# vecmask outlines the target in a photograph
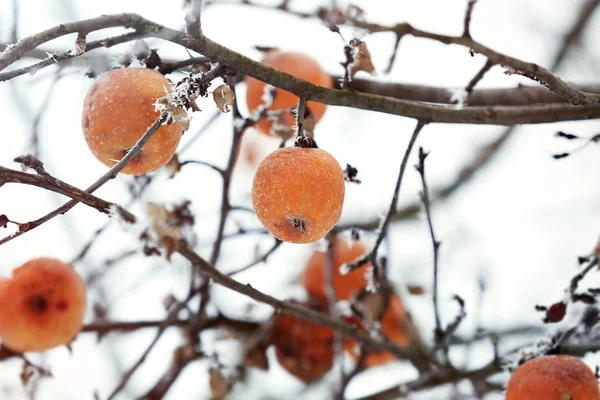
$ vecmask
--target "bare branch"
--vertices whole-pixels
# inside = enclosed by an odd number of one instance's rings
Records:
[[[420,353],[420,349],[403,349],[389,342],[360,333],[357,329],[346,324],[339,320],[334,319],[324,314],[295,303],[282,301],[257,290],[248,284],[243,284],[220,272],[191,249],[186,243],[182,241],[177,251],[191,263],[199,268],[218,284],[249,297],[256,301],[270,305],[278,312],[286,312],[303,319],[338,330],[343,335],[354,339],[370,348],[388,351],[393,353],[400,358],[408,359],[415,363],[422,363],[427,357]]]
[[[439,280],[438,267],[439,248],[442,243],[436,239],[433,226],[431,214],[431,209],[428,186],[426,181],[425,172],[425,160],[429,153],[424,152],[422,146],[419,150],[419,161],[415,168],[420,174],[422,186],[422,191],[420,194],[421,199],[425,212],[432,244],[433,252],[433,303],[435,319],[435,333],[436,341],[440,339],[443,332],[439,311],[438,296],[438,284]]]
[[[136,27],[149,36],[160,38],[185,46],[225,65],[225,66],[301,96],[308,96],[312,100],[332,105],[346,106],[406,116],[428,122],[464,123],[510,125],[526,123],[542,123],[581,119],[600,118],[600,95],[582,92],[568,85],[546,69],[496,52],[468,38],[439,35],[416,29],[407,24],[401,24],[391,27],[360,23],[354,24],[375,32],[390,31],[426,38],[448,44],[457,44],[470,47],[487,56],[491,62],[508,66],[519,72],[538,78],[557,94],[567,99],[573,104],[582,105],[587,107],[570,107],[563,105],[534,105],[527,107],[471,107],[463,109],[455,109],[394,99],[386,97],[351,91],[329,89],[312,84],[249,59],[203,36],[198,42],[191,43],[185,34],[159,25],[133,14],[120,14],[67,24],[44,32],[49,37],[57,37],[68,32],[88,31],[114,26]],[[6,66],[22,56],[27,51],[48,40],[42,33],[22,40],[13,47],[5,50],[0,59],[0,66]]]
[[[161,114],[132,148],[127,153],[123,158],[86,190],[87,193],[92,193],[107,182],[115,177],[141,150],[145,144],[159,128],[166,119],[167,114]],[[12,240],[37,227],[60,214],[64,214],[76,205],[80,201],[75,199],[70,201],[48,214],[36,220],[27,223],[18,231],[13,234],[0,239],[0,245]]]
[[[463,36],[466,37],[471,37],[470,30],[470,26],[472,14],[474,7],[478,0],[468,0],[467,9],[465,14],[464,23]]]
[[[365,264],[370,260],[373,266],[377,265],[377,255],[378,249],[386,235],[389,225],[397,212],[397,205],[402,181],[410,153],[418,136],[425,124],[418,120],[416,126],[409,141],[409,143],[402,160],[391,203],[385,218],[382,222],[380,228],[380,232],[372,249],[369,253],[352,263],[347,265],[348,272],[349,272]]]
[[[161,26],[142,18],[135,14],[120,14],[116,15],[107,15],[95,18],[60,25],[22,39],[14,45],[7,48],[0,55],[0,72],[19,59],[27,52],[34,49],[44,43],[62,36],[73,33],[87,33],[101,29],[113,27],[119,27],[132,28],[139,32],[158,32]]]
[[[469,99],[473,91],[474,87],[481,81],[486,73],[492,68],[494,64],[488,59],[484,65],[478,72],[470,81],[465,89],[465,91],[467,95],[467,100],[468,98]],[[466,103],[471,103],[468,99]]]

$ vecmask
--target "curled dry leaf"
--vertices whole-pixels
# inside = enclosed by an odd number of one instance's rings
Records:
[[[150,225],[157,237],[160,245],[165,248],[167,252],[166,256],[167,260],[171,261],[171,256],[178,248],[182,235],[179,228],[170,224],[170,214],[163,205],[153,203],[149,203],[147,207],[148,216],[150,217]]]
[[[177,153],[173,155],[173,156],[168,162],[165,166],[166,169],[169,175],[169,178],[173,178],[176,174],[176,173],[180,171],[182,165],[178,159]]]
[[[354,62],[349,65],[350,72],[350,76],[353,78],[358,71],[364,71],[372,75],[375,73],[375,68],[372,62],[371,56],[367,46],[365,42],[357,39],[350,40],[350,45],[355,48],[354,57]]]
[[[213,98],[217,106],[223,113],[227,113],[231,111],[230,106],[234,104],[235,98],[235,94],[227,84],[222,84],[213,91]]]
[[[593,255],[598,258],[600,258],[600,238],[593,252]]]

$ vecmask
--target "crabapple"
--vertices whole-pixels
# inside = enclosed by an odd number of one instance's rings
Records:
[[[85,139],[90,149],[97,159],[107,166],[111,167],[118,163],[137,142],[161,114],[155,110],[155,101],[164,96],[171,85],[163,75],[156,71],[144,68],[122,68],[108,71],[99,76],[89,89],[84,102],[82,124]],[[136,175],[151,172],[165,165],[172,157],[180,140],[183,128],[177,123],[161,126],[139,152],[121,172]]]
[[[277,359],[283,368],[306,383],[314,382],[320,379],[332,368],[334,355],[334,331],[330,328],[285,313],[275,316],[272,334],[272,342],[275,347]],[[327,309],[326,303],[309,300],[305,305],[317,311],[323,311]]]
[[[86,289],[83,281],[70,265],[55,259],[47,258],[36,258],[13,270],[13,278],[0,283],[0,335],[3,345],[17,352],[42,351],[71,342],[82,327],[86,304]]]
[[[336,296],[338,300],[348,300],[356,292],[364,288],[368,283],[366,275],[370,267],[368,263],[346,274],[340,273],[340,267],[344,264],[354,261],[367,253],[368,249],[364,242],[357,240],[351,242],[341,237],[336,239],[333,245],[333,257],[332,261],[333,273],[333,280]],[[316,250],[309,260],[304,270],[301,280],[304,287],[311,295],[326,298],[326,270],[329,264],[327,251],[320,251]]]
[[[574,399],[589,400],[600,400],[600,391],[595,373],[580,359],[569,355],[551,355],[549,356],[541,356],[527,361],[516,369],[512,374],[507,385],[506,400],[526,400],[533,399],[556,400]]]
[[[407,347],[410,343],[410,339],[414,333],[414,328],[400,298],[397,294],[392,293],[389,298],[387,306],[380,319],[381,331],[386,338],[391,342],[401,347]],[[368,368],[386,363],[397,359],[396,355],[390,352],[380,351],[369,351],[364,362],[364,367]],[[360,356],[356,350],[357,346],[355,340],[347,339],[344,344],[347,351],[356,359]]]
[[[345,189],[344,174],[339,164],[331,154],[323,150],[315,148],[289,147],[276,150],[264,159],[259,166],[253,181],[252,194],[252,202],[257,216],[266,229],[280,240],[295,243],[307,243],[317,241],[323,237],[333,228],[340,218],[344,199]]]
[[[321,67],[318,62],[311,57],[302,53],[294,52],[287,52],[276,50],[269,50],[261,62],[266,65],[317,85],[329,88],[333,87],[332,78]],[[251,77],[246,77],[247,91],[246,99],[249,111],[252,113],[265,104],[265,83]],[[292,93],[276,88],[272,105],[267,110],[272,111],[293,109],[297,106],[299,98]],[[315,123],[321,119],[326,109],[325,104],[312,101],[308,101],[307,106],[314,118]],[[276,136],[278,134],[272,130],[273,120],[264,118],[257,122],[255,126],[260,132]],[[278,121],[289,129],[295,125],[295,116],[291,113],[284,113]]]

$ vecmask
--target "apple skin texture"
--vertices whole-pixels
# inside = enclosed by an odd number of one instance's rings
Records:
[[[0,284],[0,337],[3,345],[17,352],[39,352],[70,343],[82,328],[86,307],[86,290],[85,283],[69,264],[51,258],[38,258],[30,261],[14,270],[12,279],[1,279]]]
[[[122,159],[130,148],[134,146],[137,142],[161,114],[155,110],[156,100],[164,96],[171,87],[169,82],[161,73],[145,68],[122,68],[108,71],[99,76],[90,88],[84,101],[82,123],[83,133],[89,147],[96,158],[108,167],[112,167]],[[179,143],[183,129],[178,123],[161,126],[144,146],[139,153],[121,172],[126,174],[139,175],[154,171],[165,165],[172,157]]]

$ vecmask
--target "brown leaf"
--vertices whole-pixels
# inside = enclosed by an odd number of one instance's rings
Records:
[[[150,218],[150,225],[157,237],[160,245],[165,248],[167,253],[166,256],[167,260],[171,261],[171,255],[178,250],[179,244],[182,237],[181,232],[179,228],[170,224],[169,213],[163,205],[153,203],[149,203],[147,207],[147,211]]]
[[[425,293],[425,290],[423,286],[419,285],[413,285],[407,284],[406,287],[409,293],[413,295],[421,295]]]
[[[352,309],[366,321],[371,322],[379,321],[385,305],[385,297],[383,293],[373,293],[365,290],[359,294],[352,304]]]
[[[34,369],[29,366],[26,362],[24,362],[22,368],[20,375],[21,383],[22,381],[23,386],[27,386],[31,379],[34,375],[35,374]]]
[[[170,178],[173,178],[176,174],[176,173],[180,171],[182,164],[179,162],[177,154],[174,154],[173,156],[168,162],[165,166]]]
[[[213,91],[213,98],[217,106],[223,113],[227,113],[231,111],[230,106],[234,104],[235,98],[235,94],[227,84],[222,84]]]
[[[185,131],[189,129],[191,119],[184,108],[171,102],[168,94],[167,96],[160,98],[156,101],[155,109],[162,113],[168,113],[169,117],[166,122],[170,123],[175,122],[182,126]]]
[[[251,344],[245,351],[243,363],[245,366],[257,368],[263,370],[269,370],[269,364],[267,354],[266,354],[268,346],[267,344],[261,342],[257,342]]]
[[[355,48],[354,58],[354,62],[349,65],[350,71],[350,76],[353,78],[355,74],[359,71],[364,71],[374,76],[375,68],[373,64],[370,53],[365,42],[361,41],[357,39],[350,40],[350,45]]]
[[[217,400],[224,399],[226,395],[230,392],[232,386],[230,381],[223,375],[220,369],[216,368],[210,368],[209,371],[210,379],[209,377],[209,382],[212,394],[212,399]]]

